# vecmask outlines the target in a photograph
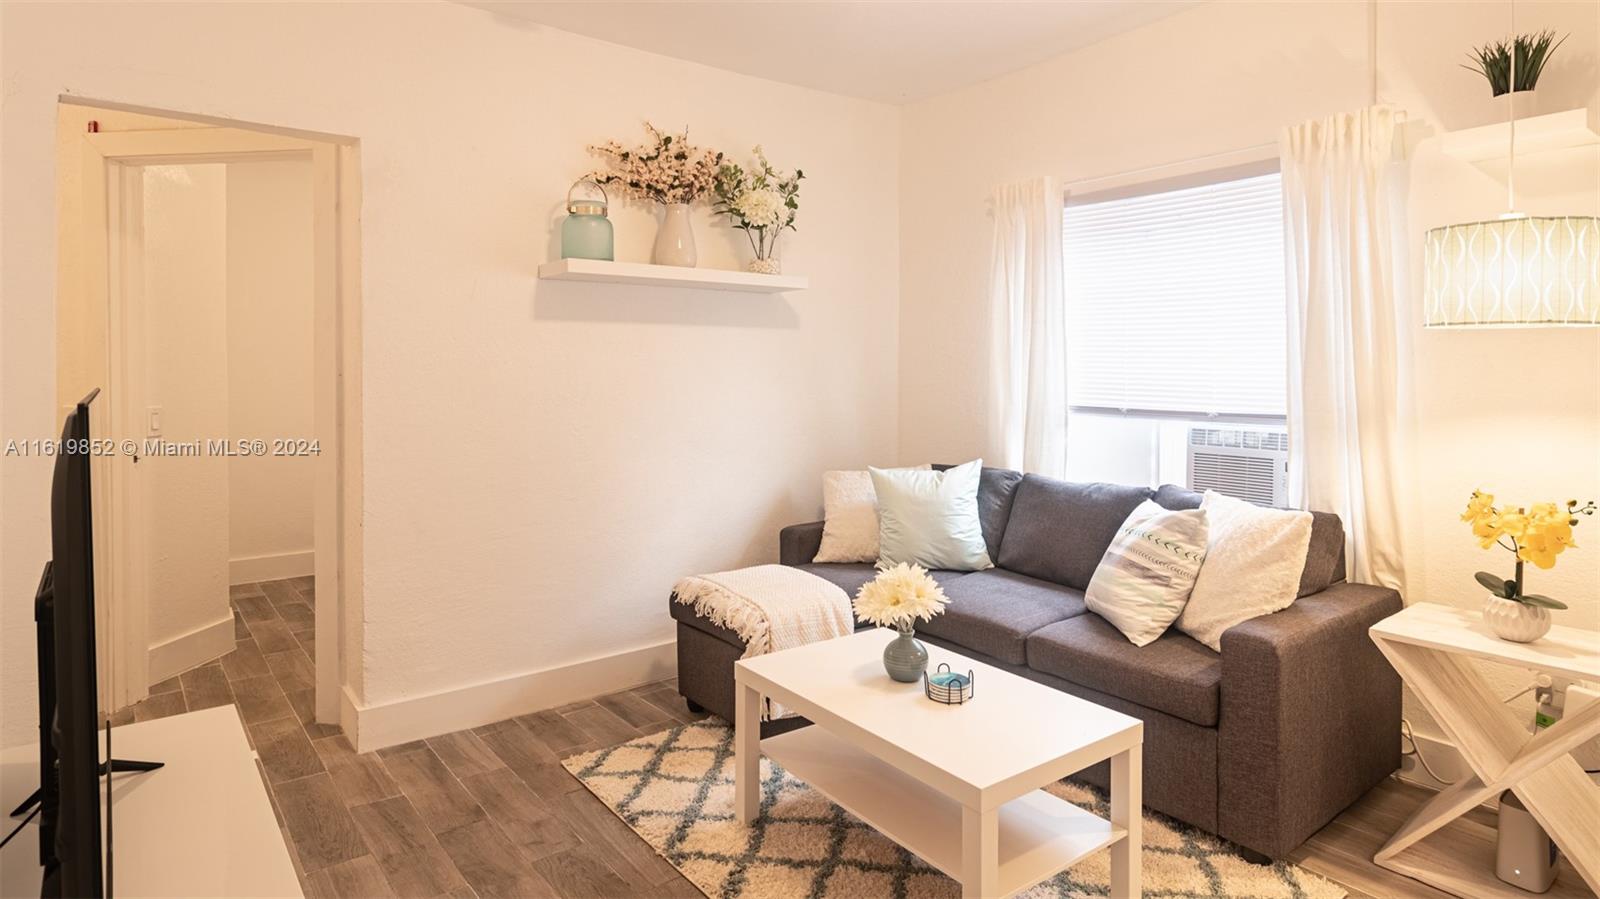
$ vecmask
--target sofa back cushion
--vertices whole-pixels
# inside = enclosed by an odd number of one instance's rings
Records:
[[[993,560],[998,558],[1000,545],[1010,517],[1016,489],[1023,476],[1015,470],[986,467],[982,469],[977,497],[981,527],[989,556]],[[933,470],[944,471],[955,466],[948,464],[933,464]]]
[[[1155,493],[1148,488],[1099,483],[1072,483],[1028,473],[1018,483],[997,560],[1000,568],[1082,590],[1087,588],[1095,570],[1123,522],[1136,507]]]
[[[1307,557],[1299,585],[1298,596],[1302,597],[1320,592],[1332,584],[1345,580],[1344,534],[1341,519],[1335,513],[1312,511],[1312,530]],[[1179,486],[1168,484],[1162,486],[1155,492],[1154,501],[1166,508],[1176,510],[1199,508],[1203,498],[1202,494]]]

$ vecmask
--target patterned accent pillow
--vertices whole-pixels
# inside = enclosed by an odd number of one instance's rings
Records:
[[[1134,645],[1142,647],[1156,640],[1182,613],[1206,555],[1208,536],[1207,514],[1203,509],[1169,510],[1148,499],[1133,510],[1118,531],[1099,564],[1085,592],[1086,606],[1119,629]]]

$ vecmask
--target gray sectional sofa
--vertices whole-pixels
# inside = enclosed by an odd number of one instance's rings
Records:
[[[1345,582],[1342,528],[1337,516],[1314,512],[1313,535],[1297,601],[1289,609],[1240,624],[1224,634],[1219,655],[1174,628],[1142,649],[1084,606],[1083,591],[1120,523],[1146,497],[1172,509],[1196,507],[1201,496],[1182,488],[1070,483],[1006,470],[984,469],[979,495],[983,531],[995,569],[979,572],[934,572],[951,601],[944,614],[917,628],[919,637],[1145,721],[1144,799],[1147,806],[1235,842],[1254,860],[1282,857],[1400,766],[1400,681],[1367,636],[1368,627],[1403,607],[1394,590]],[[732,667],[745,648],[736,635],[669,601],[678,629],[679,690],[690,704],[732,720]],[[779,560],[835,582],[852,596],[875,573],[872,564],[814,564],[823,525],[817,521],[782,529]],[[1109,772],[1103,763],[1077,776],[1104,788]],[[785,729],[802,722],[769,723]]]

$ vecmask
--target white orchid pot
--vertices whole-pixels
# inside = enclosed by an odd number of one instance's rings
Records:
[[[1483,611],[1483,619],[1498,637],[1511,642],[1526,643],[1538,640],[1548,632],[1552,624],[1549,609],[1491,595],[1487,598]]]
[[[692,267],[697,266],[697,252],[690,217],[690,206],[686,203],[673,203],[664,205],[664,216],[658,230],[653,249],[653,263],[660,265]]]

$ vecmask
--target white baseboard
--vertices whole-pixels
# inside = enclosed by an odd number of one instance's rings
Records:
[[[226,617],[162,643],[151,646],[149,650],[149,680],[152,685],[226,654],[235,647],[233,616],[231,610]]]
[[[422,738],[470,728],[671,677],[676,673],[675,641],[669,641],[559,667],[377,705],[361,706],[346,692],[341,717],[344,729],[361,753]]]
[[[234,585],[314,575],[314,551],[304,551],[231,559],[229,563],[229,585]]]
[[[1414,744],[1431,768],[1441,777],[1453,782],[1472,773],[1454,745],[1446,739],[1425,734],[1415,734]],[[1419,762],[1416,755],[1407,755],[1402,757],[1399,777],[1408,782],[1436,791],[1443,789],[1450,784],[1430,775]],[[1403,737],[1402,745],[1405,749],[1405,741]]]
[[[353,747],[359,745],[360,736],[359,729],[360,722],[357,703],[348,685],[341,685],[340,694],[340,705],[339,724],[347,740]]]

